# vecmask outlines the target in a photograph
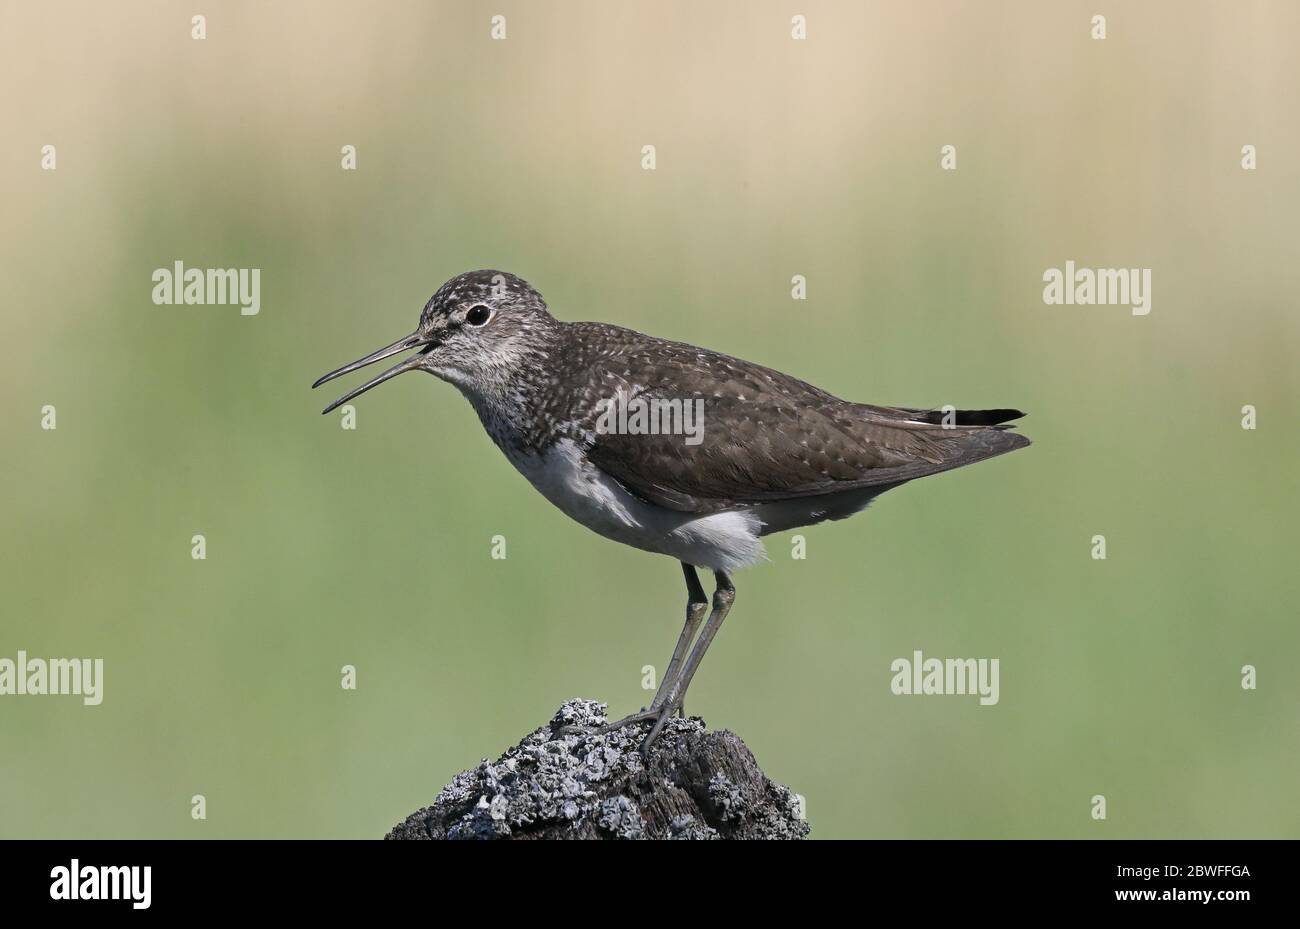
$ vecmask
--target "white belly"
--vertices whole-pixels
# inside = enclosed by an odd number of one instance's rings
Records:
[[[664,554],[689,564],[714,570],[731,571],[752,565],[766,557],[759,535],[763,525],[751,512],[733,511],[699,516],[667,509],[637,499],[612,478],[584,460],[577,446],[568,439],[559,441],[543,455],[506,453],[514,465],[548,500],[578,522],[607,538],[647,551]]]

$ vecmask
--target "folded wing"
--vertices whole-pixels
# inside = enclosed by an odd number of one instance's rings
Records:
[[[722,375],[699,384],[698,354],[690,371],[699,389],[691,396],[669,396],[663,386],[689,382],[657,371],[661,384],[636,388],[629,399],[703,400],[700,441],[694,445],[682,434],[598,434],[588,453],[591,461],[642,499],[679,512],[707,513],[741,506],[900,483],[983,460],[1031,444],[1003,422],[1024,415],[1015,410],[949,411],[873,406],[846,402],[785,374],[725,356],[716,370]]]

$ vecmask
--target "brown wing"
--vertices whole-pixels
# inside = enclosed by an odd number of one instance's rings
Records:
[[[658,354],[654,371],[628,371],[633,396],[642,399],[703,400],[703,435],[699,444],[689,444],[684,435],[598,434],[588,453],[592,461],[643,499],[677,511],[707,513],[742,505],[894,484],[973,463],[1029,444],[1027,438],[985,422],[992,417],[1012,418],[1021,414],[1014,410],[957,412],[946,427],[939,412],[848,403],[787,375],[743,361],[691,348],[692,357],[681,359],[681,370],[665,370],[665,355]]]

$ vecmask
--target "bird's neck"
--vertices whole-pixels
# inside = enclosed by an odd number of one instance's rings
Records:
[[[475,370],[471,376],[453,380],[477,412],[485,428],[500,447],[509,454],[539,452],[555,439],[554,421],[546,415],[548,404],[555,393],[555,363],[558,359],[558,339],[538,338],[520,347],[519,351],[507,360]]]

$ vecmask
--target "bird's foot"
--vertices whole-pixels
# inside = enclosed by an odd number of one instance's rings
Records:
[[[653,705],[647,708],[643,707],[640,711],[629,715],[617,721],[606,724],[597,728],[596,734],[604,735],[632,725],[657,720],[661,713],[661,708]]]
[[[651,720],[657,719],[659,711],[657,707],[642,707],[641,710],[615,722],[611,722],[592,727],[576,724],[562,726],[556,731],[561,735],[577,734],[588,735],[605,735],[627,726]]]
[[[644,741],[640,750],[643,758],[648,757],[651,747],[674,714],[680,712],[684,719],[684,707],[678,702],[669,700],[665,702],[658,710],[654,725]]]
[[[601,728],[598,732],[605,733],[614,731],[629,725],[635,725],[646,722],[653,722],[652,728],[641,746],[640,750],[643,757],[648,757],[651,748],[672,716],[677,713],[685,714],[680,701],[667,700],[663,703],[646,708],[623,719]]]
[[[559,730],[560,735],[572,734],[605,735],[626,727],[653,721],[652,729],[640,748],[643,756],[648,755],[650,748],[668,721],[676,712],[684,716],[684,708],[680,702],[666,701],[665,703],[642,709],[619,720],[590,729],[577,726],[566,726]]]

